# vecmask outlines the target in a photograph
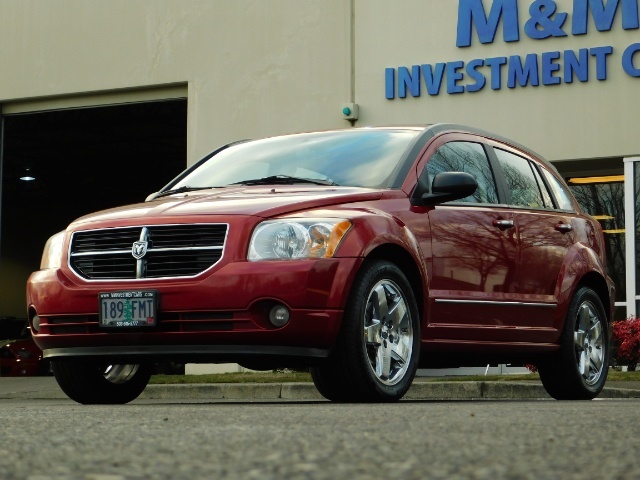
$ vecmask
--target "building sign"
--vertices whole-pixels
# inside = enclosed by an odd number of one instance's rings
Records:
[[[606,81],[610,68],[619,68],[631,77],[640,77],[640,55],[635,55],[640,49],[640,43],[634,43],[619,52],[610,45],[601,45],[580,49],[474,59],[466,62],[458,60],[385,69],[385,93],[387,99],[418,97],[425,93],[434,97],[444,91],[448,94],[471,93],[485,89],[500,90],[505,84],[509,89],[530,86],[570,84],[575,81],[588,82],[594,78],[599,81]],[[615,18],[620,15],[623,30],[640,30],[640,20],[638,0],[573,0],[573,12],[561,12],[554,0],[532,0],[525,16],[518,8],[518,0],[492,0],[489,10],[482,0],[459,0],[457,26],[456,47],[461,48],[470,47],[476,37],[480,44],[493,44],[500,24],[504,42],[518,42],[523,34],[534,40],[586,35],[588,31],[589,18],[593,19],[597,31],[606,32],[612,29]]]

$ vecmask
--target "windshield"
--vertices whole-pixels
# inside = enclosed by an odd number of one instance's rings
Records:
[[[393,129],[362,129],[281,136],[234,145],[215,155],[177,182],[168,186],[172,190],[182,188],[194,189],[220,187],[235,184],[259,184],[306,183],[377,188],[386,187],[403,154],[411,142],[420,132],[416,130]]]

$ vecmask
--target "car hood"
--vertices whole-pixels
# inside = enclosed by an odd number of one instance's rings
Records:
[[[351,187],[306,186],[295,186],[259,187],[255,186],[229,187],[176,194],[143,203],[130,205],[102,211],[82,217],[73,222],[72,227],[77,227],[96,222],[108,222],[147,218],[155,218],[185,216],[220,215],[248,215],[266,218],[312,208],[323,208],[337,204],[367,201],[378,199],[382,196],[383,190]]]
[[[30,339],[4,339],[0,341],[0,348],[6,347],[13,351],[20,350],[25,350],[23,349],[30,350],[36,348],[35,343]]]

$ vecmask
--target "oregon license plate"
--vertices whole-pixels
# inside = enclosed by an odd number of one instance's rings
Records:
[[[113,327],[117,328],[140,327],[152,327],[156,325],[157,302],[157,291],[127,291],[107,292],[99,294],[99,323],[101,327]]]

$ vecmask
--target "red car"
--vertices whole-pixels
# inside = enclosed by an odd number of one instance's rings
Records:
[[[8,340],[0,341],[0,376],[29,376],[42,375],[46,373],[41,363],[42,359],[42,352],[35,344],[31,338],[26,339]]]
[[[28,329],[26,320],[9,317],[0,317],[0,376],[25,376],[44,375],[48,373],[48,362],[42,360],[43,353],[34,342]]]
[[[309,365],[315,385],[326,398],[337,401],[396,401],[406,393],[419,366],[526,362],[537,365],[546,390],[557,399],[591,399],[598,395],[606,381],[609,358],[609,324],[613,312],[614,286],[606,274],[603,238],[599,223],[582,212],[555,168],[527,148],[489,133],[455,125],[441,124],[424,127],[367,128],[298,134],[230,144],[213,152],[140,204],[99,212],[79,219],[47,242],[40,269],[28,278],[28,316],[34,338],[52,364],[57,381],[69,397],[81,403],[123,403],[135,399],[147,385],[153,361],[234,362],[256,369]],[[144,175],[134,169],[126,174]]]

